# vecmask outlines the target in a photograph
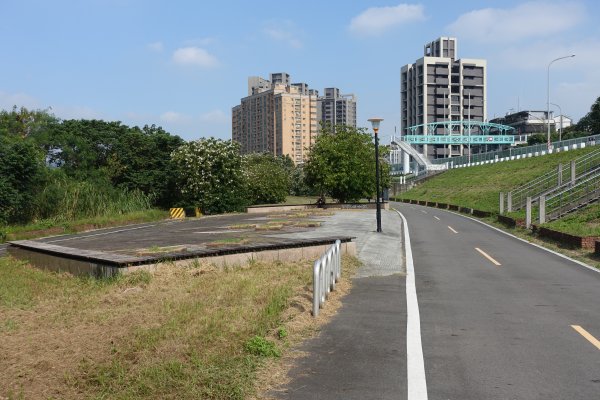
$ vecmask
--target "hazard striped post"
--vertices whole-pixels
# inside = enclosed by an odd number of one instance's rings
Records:
[[[185,217],[185,215],[184,208],[170,208],[170,218],[173,219],[184,219]]]

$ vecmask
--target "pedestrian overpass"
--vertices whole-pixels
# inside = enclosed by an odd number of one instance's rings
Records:
[[[406,129],[407,133],[396,140],[395,137],[391,143],[392,151],[399,152],[390,158],[401,163],[393,163],[391,169],[393,173],[400,173],[405,175],[411,172],[417,174],[421,171],[438,171],[447,169],[449,163],[440,164],[432,162],[426,155],[428,145],[446,146],[457,145],[490,145],[515,144],[514,127],[494,123],[470,120],[453,120],[449,121],[439,121],[411,126]],[[415,146],[423,146],[423,153],[419,152]],[[411,159],[413,165],[411,169]]]

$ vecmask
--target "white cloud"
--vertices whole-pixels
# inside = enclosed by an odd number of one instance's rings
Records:
[[[475,10],[462,15],[446,28],[456,36],[468,37],[480,42],[512,42],[535,37],[544,37],[559,33],[575,26],[585,18],[585,9],[579,2],[540,2],[527,2],[510,9],[488,8]]]
[[[180,65],[185,65],[198,66],[208,68],[215,67],[219,65],[218,59],[203,49],[198,47],[184,47],[176,50],[173,54],[173,61]]]
[[[7,110],[12,110],[13,106],[30,108],[39,108],[39,102],[34,98],[24,93],[9,93],[0,91],[0,109]]]
[[[574,54],[575,57],[562,60],[552,64],[552,70],[559,70],[563,69],[578,70],[584,73],[596,73],[597,69],[588,67],[591,65],[600,65],[600,40],[586,40],[564,44],[556,41],[552,42],[545,41],[529,43],[525,45],[517,45],[508,47],[502,50],[497,53],[493,63],[499,66],[508,69],[512,69],[545,71],[550,61],[557,58]]]
[[[202,38],[198,38],[190,39],[183,42],[187,46],[195,46],[202,47],[210,45],[215,43],[216,39],[212,37],[206,37]]]
[[[369,8],[351,20],[349,30],[355,33],[363,35],[378,35],[393,27],[409,23],[424,20],[425,18],[423,5],[417,4],[400,4],[396,6],[378,7]]]
[[[103,117],[101,114],[89,107],[85,106],[62,106],[61,105],[50,107],[53,114],[62,119],[68,120],[71,119],[102,119]]]
[[[274,40],[286,43],[288,45],[293,48],[299,48],[303,47],[303,43],[299,38],[302,34],[302,32],[296,28],[295,24],[291,21],[287,20],[282,20],[280,21],[272,21],[268,22],[263,31],[269,37]]]
[[[203,114],[200,117],[200,121],[204,122],[217,123],[223,123],[231,121],[229,115],[222,111],[217,109],[218,110],[213,110]]]
[[[164,46],[162,42],[160,41],[156,41],[158,42],[149,43],[146,47],[150,50],[154,52],[161,52],[164,50]]]
[[[172,111],[167,111],[159,116],[160,120],[164,122],[173,123],[184,123],[189,122],[190,118],[184,114]]]

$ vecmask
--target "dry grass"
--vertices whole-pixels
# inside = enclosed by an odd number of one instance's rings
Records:
[[[256,396],[257,391],[282,382],[285,369],[296,354],[289,349],[303,338],[312,335],[339,304],[339,297],[348,290],[348,281],[342,283],[317,320],[310,316],[311,262],[281,263],[254,263],[245,267],[218,269],[213,266],[199,263],[187,268],[162,265],[153,273],[143,271],[110,280],[98,281],[38,270],[5,257],[0,260],[0,398],[71,399],[89,398],[166,399],[206,398],[217,399],[241,399]],[[282,357],[275,359],[248,349],[247,343],[255,336],[282,353]],[[346,279],[357,264],[356,260],[345,262]]]
[[[231,225],[226,228],[230,229],[254,229],[256,226],[256,224],[237,224],[235,225]]]
[[[242,245],[250,243],[250,239],[243,237],[234,237],[232,238],[228,238],[214,241],[206,243],[207,248],[208,247],[217,247],[235,245]]]

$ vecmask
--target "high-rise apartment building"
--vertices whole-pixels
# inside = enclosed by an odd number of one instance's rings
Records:
[[[353,127],[356,127],[356,97],[352,94],[340,94],[340,90],[337,88],[324,88],[324,96],[318,98],[317,107],[317,119],[323,123],[329,124],[333,126],[338,125],[345,125]]]
[[[403,135],[411,133],[408,128],[414,126],[443,121],[473,120],[484,122],[487,118],[486,98],[487,94],[486,59],[457,59],[457,39],[448,37],[442,37],[424,46],[424,56],[414,63],[405,65],[401,70],[401,131]],[[420,151],[431,158],[448,157],[467,154],[467,146],[460,144],[455,145],[422,145]],[[465,134],[463,125],[457,124],[452,131],[442,126],[437,127],[435,134],[445,134],[460,135]],[[423,135],[430,133],[423,126],[414,133]],[[482,134],[474,129],[468,134]]]
[[[241,99],[241,104],[232,108],[232,139],[240,143],[242,154],[261,152],[267,152],[278,156],[289,155],[296,165],[302,163],[307,157],[310,146],[314,143],[318,131],[317,120],[317,104],[318,92],[309,88],[305,83],[291,83],[289,73],[272,73],[269,80],[258,77],[248,77],[248,96]]]

